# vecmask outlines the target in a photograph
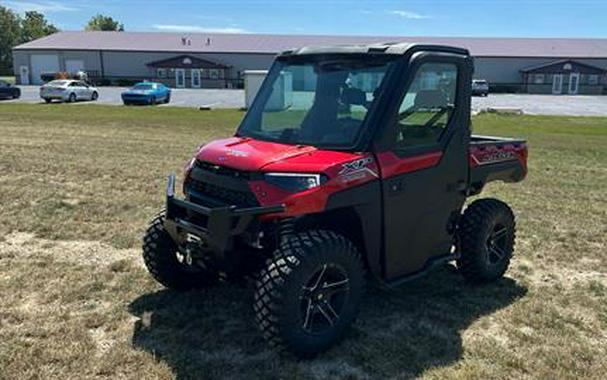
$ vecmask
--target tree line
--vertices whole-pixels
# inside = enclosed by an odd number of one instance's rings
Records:
[[[46,18],[42,13],[35,11],[28,11],[22,16],[6,7],[0,5],[0,74],[11,75],[13,71],[12,66],[12,48],[18,45],[58,32],[60,30],[49,21]],[[85,31],[124,31],[124,25],[109,16],[98,14],[90,19],[85,27]]]

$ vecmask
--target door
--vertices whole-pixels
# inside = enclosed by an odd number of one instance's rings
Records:
[[[563,75],[564,74],[554,74],[553,79],[553,84],[552,93],[555,94],[560,94],[562,93]]]
[[[568,93],[573,95],[578,94],[579,84],[580,73],[571,73],[569,79],[569,84]]]
[[[200,88],[201,86],[201,73],[199,69],[191,69],[191,87],[194,88]]]
[[[179,88],[184,88],[185,86],[185,69],[175,69],[176,81],[176,87]]]
[[[30,85],[29,70],[28,66],[20,66],[20,84],[23,85]]]
[[[402,97],[398,111],[390,123],[387,146],[390,150],[376,154],[381,168],[384,218],[384,268],[386,280],[392,280],[421,271],[433,260],[450,254],[453,245],[455,221],[465,200],[464,192],[468,177],[468,145],[469,137],[468,122],[470,102],[470,61],[463,56],[451,55],[434,57],[430,55],[421,59],[423,63],[414,65],[411,71],[416,73]]]
[[[71,93],[75,94],[77,100],[87,99],[86,98],[86,94],[85,94],[83,86],[78,82],[71,82],[68,87],[69,91],[68,95],[69,97]]]
[[[36,84],[42,84],[43,82],[40,75],[47,73],[52,74],[56,73],[60,71],[59,64],[58,56],[45,54],[46,55],[37,54],[33,54],[30,59],[31,63],[31,75],[32,73],[31,83]]]
[[[84,62],[81,60],[66,60],[65,62],[65,66],[66,70],[65,71],[71,74],[75,74],[79,72],[80,71],[84,71]]]

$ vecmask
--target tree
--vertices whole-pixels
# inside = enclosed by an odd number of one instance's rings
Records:
[[[21,30],[20,19],[18,15],[6,7],[0,6],[0,65],[0,73],[8,74],[12,72],[12,48],[21,41]]]
[[[122,23],[120,23],[109,16],[105,16],[100,14],[97,14],[90,19],[85,28],[86,31],[124,31],[124,27]]]
[[[44,15],[35,11],[29,11],[25,13],[25,16],[21,23],[22,28],[21,33],[22,38],[21,39],[22,42],[27,42],[36,39],[58,32],[57,28],[46,20]]]

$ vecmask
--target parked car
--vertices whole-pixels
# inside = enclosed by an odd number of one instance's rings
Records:
[[[19,88],[3,80],[0,80],[0,99],[16,99],[20,97],[21,96],[21,92]]]
[[[171,90],[162,83],[150,82],[141,82],[136,84],[121,94],[124,105],[135,104],[141,104],[154,105],[160,102],[169,104],[171,95]]]
[[[489,85],[487,81],[485,80],[477,79],[472,81],[472,95],[475,96],[484,96],[484,97],[488,96],[489,92]]]
[[[97,88],[82,81],[65,79],[67,80],[54,80],[41,86],[40,91],[40,97],[49,103],[53,100],[59,100],[63,102],[74,102],[80,100],[86,100],[95,101],[99,98],[99,93]]]

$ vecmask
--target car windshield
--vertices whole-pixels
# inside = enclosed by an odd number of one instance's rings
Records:
[[[154,89],[154,85],[150,84],[138,84],[134,86],[131,88],[134,90],[150,90]]]
[[[71,82],[67,80],[54,80],[46,84],[50,86],[56,86],[61,87],[66,85]]]
[[[322,147],[350,147],[355,143],[367,114],[376,101],[380,85],[393,64],[395,57],[382,56],[372,58],[368,56],[358,57],[341,55],[328,57],[318,56],[300,57],[286,61],[278,61],[273,65],[254,102],[237,132],[238,136],[247,137],[290,144],[307,145]]]

